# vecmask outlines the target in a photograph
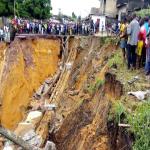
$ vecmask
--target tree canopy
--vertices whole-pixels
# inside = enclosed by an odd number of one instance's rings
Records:
[[[14,4],[13,6],[14,2],[13,0],[1,0],[0,3],[0,16],[9,16],[13,15],[13,8]]]
[[[14,12],[14,5],[15,7],[15,14],[20,17],[27,18],[44,19],[45,19],[49,18],[51,14],[50,12],[52,9],[51,4],[51,0],[1,0],[0,3],[0,16],[13,16]]]

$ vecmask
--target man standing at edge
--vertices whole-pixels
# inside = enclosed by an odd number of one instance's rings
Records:
[[[137,20],[136,14],[133,14],[132,20],[133,19],[129,25],[127,29],[127,33],[129,37],[128,42],[128,46],[129,44],[127,52],[128,62],[128,68],[129,70],[132,66],[133,69],[136,69],[136,49],[138,41],[138,37],[140,29],[140,26],[138,21]]]

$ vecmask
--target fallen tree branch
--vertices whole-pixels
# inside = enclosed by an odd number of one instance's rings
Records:
[[[35,150],[35,148],[30,145],[21,138],[15,135],[15,134],[8,130],[1,127],[0,128],[0,134],[2,135],[9,140],[13,142],[21,147],[25,150]]]

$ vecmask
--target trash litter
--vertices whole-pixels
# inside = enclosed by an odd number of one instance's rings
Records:
[[[140,91],[132,92],[128,92],[128,95],[133,95],[134,96],[139,100],[144,100],[145,99],[145,95],[150,94],[150,90],[146,90],[148,91]]]
[[[128,81],[129,84],[133,84],[135,81],[139,80],[139,76],[135,76],[132,80]]]

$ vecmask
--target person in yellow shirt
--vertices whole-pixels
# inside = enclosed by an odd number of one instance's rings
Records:
[[[122,50],[124,61],[126,60],[126,54],[127,40],[127,22],[125,18],[121,23],[120,28],[120,35],[119,33],[120,37],[120,47]]]

